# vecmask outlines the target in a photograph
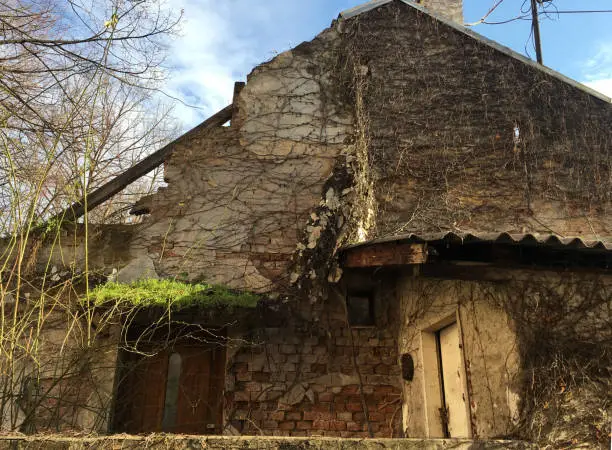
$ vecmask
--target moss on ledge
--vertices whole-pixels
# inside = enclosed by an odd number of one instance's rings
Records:
[[[233,290],[225,287],[200,283],[192,284],[170,279],[147,279],[127,284],[111,282],[98,286],[90,293],[90,302],[97,306],[107,305],[111,303],[141,307],[170,307],[178,309],[189,307],[212,308],[255,308],[260,297],[252,293]]]

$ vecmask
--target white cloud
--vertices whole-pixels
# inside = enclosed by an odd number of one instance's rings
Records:
[[[169,94],[180,99],[184,102],[199,107],[195,109],[179,104],[175,107],[175,113],[187,129],[231,103],[234,83],[244,79],[254,66],[275,54],[274,50],[283,51],[292,45],[286,38],[293,31],[287,24],[299,11],[297,2],[289,2],[285,0],[247,1],[242,0],[220,2],[216,0],[176,0],[177,6],[184,11],[184,20],[181,26],[181,36],[174,41],[170,51],[171,77],[165,89]]]
[[[180,7],[184,10],[184,20],[181,27],[181,36],[174,41],[170,53],[170,62],[173,68],[166,90],[173,96],[190,105],[196,106],[200,109],[190,108],[184,105],[177,104],[175,112],[180,121],[189,127],[194,125],[206,117],[230,103],[234,83],[233,68],[240,64],[248,56],[248,49],[237,49],[229,54],[223,40],[234,40],[230,22],[224,16],[222,6],[216,5],[209,1],[187,0],[179,0]]]
[[[584,84],[594,89],[611,98],[612,98],[612,78],[607,79],[603,79],[584,82]]]
[[[609,97],[612,97],[612,41],[599,45],[597,52],[590,58],[586,62],[583,69],[583,83],[588,86],[600,92]]]

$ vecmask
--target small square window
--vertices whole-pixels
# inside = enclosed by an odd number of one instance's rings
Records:
[[[349,325],[353,327],[366,326],[375,326],[374,315],[374,303],[371,295],[362,293],[357,293],[347,295],[347,305]]]

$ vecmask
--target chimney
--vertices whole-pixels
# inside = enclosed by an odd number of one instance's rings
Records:
[[[455,22],[461,25],[464,25],[462,0],[416,0],[416,3]]]

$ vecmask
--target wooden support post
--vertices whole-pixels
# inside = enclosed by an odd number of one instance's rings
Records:
[[[424,264],[427,260],[427,244],[387,242],[346,249],[344,252],[343,268],[360,268],[401,265]]]

